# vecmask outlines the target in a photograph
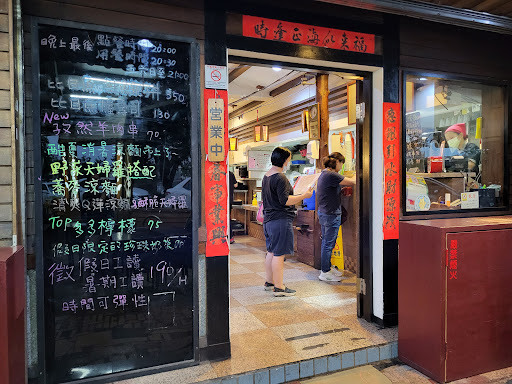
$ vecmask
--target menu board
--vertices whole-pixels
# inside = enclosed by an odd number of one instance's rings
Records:
[[[265,151],[249,151],[248,156],[248,170],[257,171],[266,171],[270,169],[272,165],[271,162],[271,152]]]
[[[192,198],[191,97],[192,44],[148,37],[39,24],[37,32],[38,52],[34,68],[40,72],[35,87],[35,138],[41,157],[36,159],[40,240],[38,251],[38,272],[42,277],[44,292],[45,356],[47,382],[56,383],[194,359],[194,302]]]

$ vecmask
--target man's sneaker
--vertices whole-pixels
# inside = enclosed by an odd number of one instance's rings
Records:
[[[274,287],[274,296],[278,297],[293,296],[296,294],[296,291],[288,288],[289,287],[285,287],[285,289],[281,289],[276,287]]]
[[[343,271],[341,271],[334,267],[332,267],[330,271],[334,276],[341,277],[343,276]]]
[[[274,288],[274,284],[266,282],[265,283],[264,287],[265,291],[272,291]]]
[[[319,280],[329,282],[337,282],[341,281],[341,277],[339,276],[335,276],[332,272],[332,271],[327,272],[323,272],[323,270],[319,276]]]

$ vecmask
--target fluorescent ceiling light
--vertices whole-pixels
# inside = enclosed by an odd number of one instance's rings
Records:
[[[277,66],[273,66],[272,69],[277,72],[281,71],[282,69],[281,67]]]

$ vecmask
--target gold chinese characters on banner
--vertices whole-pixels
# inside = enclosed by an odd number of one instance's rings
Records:
[[[224,118],[224,99],[218,99],[210,98],[208,101],[208,159],[213,162],[219,162],[224,161],[225,157]]]

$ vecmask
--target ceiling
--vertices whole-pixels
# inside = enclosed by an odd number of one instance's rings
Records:
[[[231,116],[242,113],[251,109],[264,102],[268,101],[293,89],[297,89],[304,84],[315,85],[315,73],[284,68],[279,71],[275,71],[272,67],[264,66],[254,66],[232,63],[228,63],[229,79],[229,85],[228,89],[229,99],[229,112]],[[359,77],[350,74],[338,72],[329,72],[335,76],[329,76],[329,87],[337,86],[340,82],[340,77],[348,81]]]
[[[500,16],[512,17],[512,0],[486,0],[482,1],[478,0],[424,0],[422,1],[414,1],[417,2],[424,2],[433,4],[438,5],[442,5],[449,6],[457,8],[468,9],[480,12],[484,12]]]

